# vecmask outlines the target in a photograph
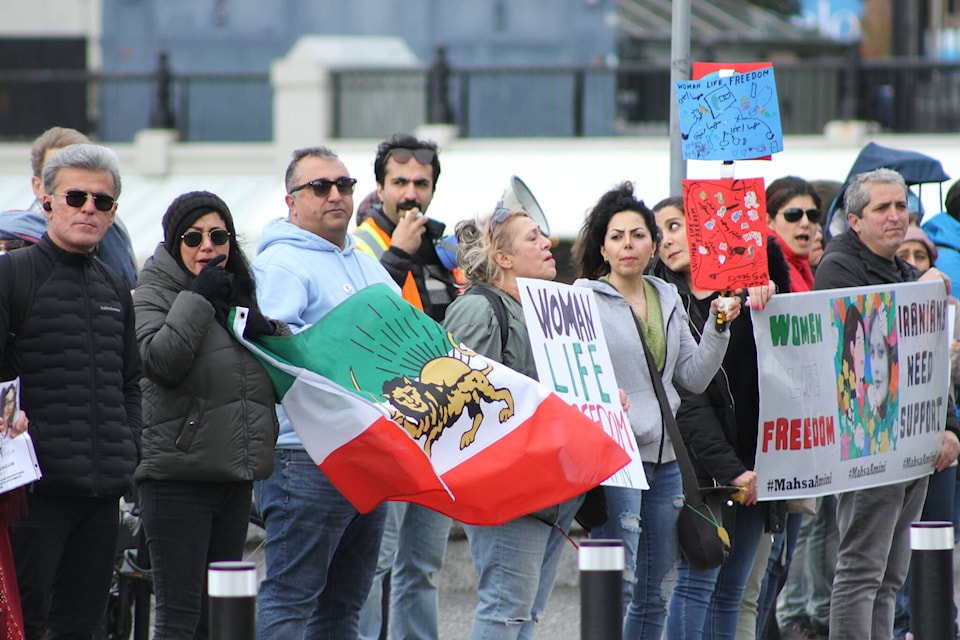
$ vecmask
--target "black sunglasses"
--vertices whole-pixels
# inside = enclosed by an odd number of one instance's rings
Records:
[[[180,236],[183,244],[191,248],[199,247],[203,241],[204,235],[209,235],[212,243],[217,246],[223,246],[229,242],[230,234],[226,229],[215,229],[209,232],[193,231],[189,231]]]
[[[820,209],[815,208],[804,210],[800,208],[789,208],[781,211],[782,214],[785,220],[790,223],[797,223],[803,216],[805,214],[810,222],[815,224],[819,222],[820,216]]]
[[[352,195],[357,180],[352,178],[345,177],[341,177],[332,181],[327,179],[321,178],[313,180],[298,186],[290,190],[289,195],[308,187],[311,187],[317,197],[327,197],[330,193],[333,186],[336,186],[340,195]]]
[[[411,158],[415,158],[419,163],[425,165],[432,164],[435,156],[435,151],[431,149],[427,148],[410,149],[404,148],[397,148],[392,150],[387,154],[387,158],[392,158],[401,164],[406,164]]]
[[[113,197],[105,194],[92,194],[84,191],[76,190],[71,190],[64,193],[50,193],[51,196],[59,195],[64,196],[66,203],[73,208],[81,208],[85,203],[90,195],[93,197],[95,208],[102,212],[110,211],[114,206],[117,200]]]

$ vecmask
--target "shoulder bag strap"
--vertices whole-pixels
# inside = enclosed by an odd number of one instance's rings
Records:
[[[671,439],[681,474],[684,493],[688,502],[695,505],[702,502],[696,475],[665,392],[662,380],[652,355],[645,341],[641,327],[635,314],[631,311],[645,355],[650,374],[651,381],[657,396],[664,424]]]

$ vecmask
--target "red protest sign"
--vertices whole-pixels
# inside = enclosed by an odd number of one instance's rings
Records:
[[[763,178],[747,179],[683,180],[683,196],[691,272],[694,288],[718,291],[765,285],[769,282],[766,248],[767,237],[765,192]]]

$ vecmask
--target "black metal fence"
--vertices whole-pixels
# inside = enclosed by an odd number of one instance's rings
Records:
[[[431,69],[341,70],[333,72],[333,130],[335,138],[380,137],[399,130],[410,130],[427,121],[427,113],[445,113],[465,137],[552,137],[666,135],[669,110],[669,67],[658,65],[622,65],[618,67],[482,68],[444,70],[442,91],[431,90]],[[130,142],[138,130],[166,121],[179,130],[182,141],[269,141],[272,136],[272,90],[268,73],[172,74],[160,68],[155,74],[114,74],[67,71],[0,71],[0,140],[30,140],[53,123],[78,128],[105,142]],[[905,59],[874,61],[854,59],[777,63],[775,73],[784,134],[820,134],[828,121],[839,119],[871,120],[894,133],[955,133],[960,131],[960,64]]]

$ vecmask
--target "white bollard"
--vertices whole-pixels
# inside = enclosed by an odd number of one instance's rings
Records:
[[[209,619],[210,640],[256,640],[256,611],[257,577],[255,564],[251,562],[226,561],[210,563],[208,570]]]
[[[912,574],[910,595],[911,609],[910,621],[915,640],[939,640],[954,637],[953,578],[953,563],[954,531],[952,523],[935,521],[912,523],[910,533]]]
[[[586,539],[581,542],[579,553],[581,611],[581,640],[622,640],[623,622],[623,581],[624,557],[622,540],[594,539]]]

